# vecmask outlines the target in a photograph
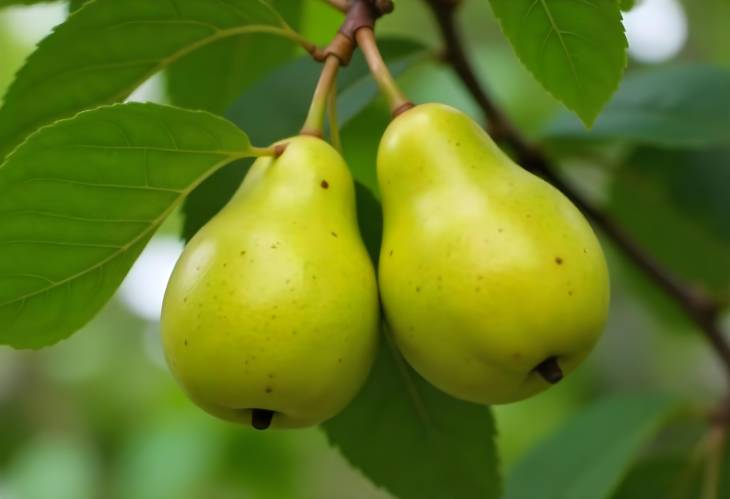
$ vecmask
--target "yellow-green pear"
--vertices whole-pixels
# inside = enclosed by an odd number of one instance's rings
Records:
[[[163,347],[171,371],[195,403],[222,419],[250,424],[259,429],[270,427],[288,428],[315,425],[337,414],[355,396],[367,377],[377,346],[379,322],[379,303],[374,269],[361,239],[356,216],[354,184],[347,167],[338,152],[319,138],[300,136],[285,141],[286,149],[279,158],[258,158],[230,203],[191,239],[174,270],[166,292],[162,314]]]
[[[516,165],[470,117],[446,105],[428,104],[415,107],[394,119],[385,133],[378,152],[377,170],[384,211],[384,235],[379,266],[380,289],[387,320],[400,350],[412,366],[431,383],[455,397],[473,402],[494,404],[518,401],[541,391],[576,368],[594,346],[606,321],[609,298],[609,279],[603,252],[589,224],[571,202],[552,186]]]

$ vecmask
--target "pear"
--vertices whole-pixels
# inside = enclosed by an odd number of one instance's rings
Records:
[[[315,137],[301,136],[286,140],[286,149],[279,158],[262,157],[255,162],[234,197],[189,243],[176,265],[166,291],[162,314],[162,335],[165,354],[172,373],[196,404],[212,414],[226,420],[250,424],[259,429],[301,427],[318,424],[340,412],[358,392],[367,377],[378,344],[379,308],[375,271],[360,236],[356,216],[354,183],[343,158],[329,144]]]
[[[478,403],[498,404],[519,401],[545,389],[575,369],[596,344],[606,320],[609,300],[609,280],[604,256],[592,229],[578,210],[555,188],[516,165],[471,118],[456,109],[440,104],[424,104],[407,111],[391,121],[378,150],[377,171],[384,211],[384,233],[379,264],[380,293],[386,317],[398,347],[415,370],[441,390],[457,398]]]

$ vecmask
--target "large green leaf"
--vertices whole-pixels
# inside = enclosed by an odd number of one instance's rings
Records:
[[[391,342],[384,339],[367,383],[357,398],[339,415],[324,424],[324,428],[332,444],[337,446],[353,465],[362,470],[375,484],[388,490],[400,499],[429,499],[462,498],[496,499],[500,496],[501,486],[494,440],[495,428],[493,418],[488,408],[456,400],[439,391],[420,377],[409,367]]]
[[[664,398],[645,395],[616,397],[599,401],[573,417],[553,434],[533,448],[515,467],[507,482],[505,499],[603,499],[611,497],[636,455],[668,420],[676,408],[675,404]]]
[[[619,6],[617,0],[489,0],[504,32],[522,62],[547,90],[580,116],[583,122],[590,125],[618,86],[625,67],[627,42],[624,34]]]
[[[651,498],[674,499],[696,499],[701,497],[701,476],[702,472],[697,457],[692,455],[689,449],[682,455],[656,456],[640,461],[631,471],[611,499],[647,499]]]
[[[86,4],[93,0],[69,0],[68,7],[69,12],[72,13],[78,10]]]
[[[730,167],[730,149],[718,149],[703,151],[677,151],[646,148],[638,150],[614,175],[611,187],[609,209],[612,215],[642,247],[680,277],[702,284],[720,296],[730,298]]]
[[[224,112],[246,87],[293,56],[296,48],[291,42],[264,35],[247,35],[223,40],[193,52],[171,66],[166,73],[166,79],[168,94],[173,104],[192,109],[202,109],[218,113]],[[303,10],[303,0],[272,0],[271,3],[293,28],[297,29]]]
[[[224,39],[250,33],[266,32],[287,35],[293,33],[277,13],[263,0],[172,0],[164,1],[132,0],[96,0],[71,16],[40,44],[21,70],[6,94],[4,106],[0,111],[0,158],[5,155],[26,136],[40,126],[95,106],[124,100],[143,82],[160,70],[194,50]]]
[[[546,132],[548,138],[579,140],[625,140],[671,148],[682,147],[703,147],[720,144],[730,144],[730,69],[699,65],[684,65],[646,69],[629,74],[612,100],[598,118],[592,130],[588,131],[573,117],[565,113],[549,126]]]
[[[45,346],[68,336],[90,319],[110,297],[156,229],[186,195],[219,166],[254,153],[247,136],[230,122],[213,115],[150,104],[121,104],[89,111],[39,130],[11,154],[0,169],[0,324],[0,343],[22,348]]]
[[[306,58],[290,62],[256,84],[243,94],[229,110],[227,115],[231,120],[250,133],[252,140],[257,143],[267,144],[297,134],[304,121],[321,66]],[[216,213],[224,206],[236,190],[250,163],[238,162],[223,169],[204,183],[186,201],[184,210],[185,216],[183,236],[187,241]],[[358,54],[347,68],[343,69],[338,83],[340,119],[340,124],[344,125],[360,112],[377,95],[377,88],[372,81],[362,56]],[[380,44],[382,53],[395,75],[401,74],[424,54],[425,49],[422,45],[406,40],[384,38]],[[356,171],[352,171],[357,180],[362,180]],[[372,182],[364,182],[369,188]]]

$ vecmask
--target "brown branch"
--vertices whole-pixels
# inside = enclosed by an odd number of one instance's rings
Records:
[[[445,43],[445,58],[461,80],[487,118],[490,132],[495,139],[512,149],[520,164],[525,168],[543,177],[561,191],[604,232],[626,256],[684,310],[693,323],[700,329],[720,358],[730,381],[730,346],[719,324],[720,305],[711,297],[692,285],[681,281],[648,253],[606,213],[592,203],[556,174],[556,168],[542,151],[527,142],[500,109],[496,106],[479,80],[467,56],[457,27],[456,14],[460,0],[424,0],[433,12]]]

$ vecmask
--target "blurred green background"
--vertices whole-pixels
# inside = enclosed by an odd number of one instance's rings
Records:
[[[94,321],[70,339],[39,352],[22,352],[0,347],[0,499],[366,499],[387,498],[341,458],[319,430],[259,433],[212,419],[192,405],[175,384],[165,366],[160,347],[157,317],[167,277],[181,248],[179,216],[170,220],[144,253],[115,298]],[[693,401],[699,409],[709,407],[723,395],[722,374],[709,348],[683,316],[605,241],[613,278],[613,303],[608,329],[596,352],[574,377],[532,400],[496,409],[499,429],[498,441],[505,472],[523,453],[589,400],[608,393],[665,392]],[[625,144],[610,144],[584,151],[555,147],[569,177],[591,196],[628,223],[641,240],[685,276],[702,277],[726,300],[730,292],[726,252],[719,268],[707,265],[708,251],[728,252],[728,239],[719,236],[686,211],[681,196],[672,195],[670,172],[661,169],[647,189],[622,175],[624,165],[637,160],[637,152]],[[730,67],[730,3],[726,0],[646,0],[625,17],[631,57],[629,69],[680,62],[701,62]],[[534,139],[562,108],[524,70],[501,34],[485,0],[466,0],[461,16],[471,52],[486,84],[521,129]],[[4,90],[35,44],[66,16],[64,3],[0,10],[0,89]],[[480,120],[479,112],[448,69],[427,63],[407,72],[400,80],[414,101],[443,101],[461,107]],[[382,21],[379,33],[406,35],[438,48],[438,34],[421,0],[396,0],[396,12]],[[342,17],[315,0],[308,2],[304,33],[320,43],[328,41]],[[377,105],[349,125],[344,142],[358,155],[357,129],[384,121]],[[160,76],[133,95],[134,100],[166,101]],[[642,164],[665,161],[651,151],[640,151]],[[370,161],[375,152],[363,150],[361,161]],[[687,190],[704,184],[697,176]],[[728,203],[719,202],[713,209],[722,210]]]

